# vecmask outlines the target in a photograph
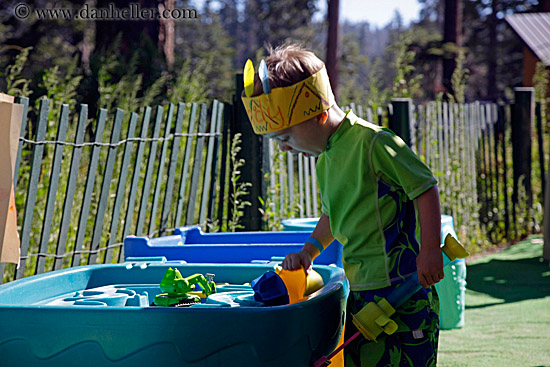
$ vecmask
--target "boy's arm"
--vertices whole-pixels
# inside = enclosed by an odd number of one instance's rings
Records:
[[[440,246],[441,219],[439,197],[437,184],[427,191],[420,195],[416,200],[421,232],[421,248],[416,260],[419,283],[426,288],[439,282],[444,277],[443,266],[443,261]]]
[[[295,253],[291,253],[286,256],[282,263],[283,269],[290,270],[296,270],[303,266],[303,268],[309,273],[313,259],[317,257],[320,253],[317,247],[313,244],[307,241],[306,242],[301,251]],[[324,214],[322,214],[311,236],[315,240],[319,241],[321,245],[325,248],[334,240],[330,226],[329,217]]]

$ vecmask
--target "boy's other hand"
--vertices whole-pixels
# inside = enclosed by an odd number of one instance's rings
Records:
[[[443,260],[441,252],[439,249],[436,251],[423,251],[421,250],[416,260],[418,277],[419,283],[423,286],[421,287],[427,288],[439,282],[444,277],[443,266]]]
[[[303,251],[287,254],[281,265],[283,269],[288,270],[296,270],[302,268],[306,269],[306,275],[312,267],[312,258],[310,253],[304,250]]]

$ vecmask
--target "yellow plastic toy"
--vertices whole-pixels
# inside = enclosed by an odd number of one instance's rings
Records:
[[[323,287],[324,284],[321,275],[312,269],[307,276],[303,269],[295,270],[284,270],[279,265],[275,269],[275,273],[277,273],[284,283],[286,287],[289,297],[289,304],[292,304],[303,301],[311,294]]]

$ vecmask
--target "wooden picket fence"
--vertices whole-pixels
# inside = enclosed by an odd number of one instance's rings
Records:
[[[441,199],[442,213],[453,216],[457,232],[466,245],[473,243],[480,245],[496,244],[504,240],[513,240],[522,234],[517,222],[527,213],[515,209],[522,204],[526,212],[531,210],[526,202],[518,203],[523,198],[512,198],[513,189],[511,139],[511,106],[477,102],[462,104],[439,102],[430,102],[423,105],[411,106],[410,120],[411,148],[432,170],[437,179]],[[315,173],[315,159],[282,152],[271,142],[267,142],[271,158],[271,164],[265,177],[268,185],[268,212],[264,219],[269,220],[267,227],[271,229],[280,229],[278,221],[287,217],[318,217],[321,211],[320,196],[317,187]],[[351,104],[350,108],[360,117],[379,125],[389,127],[393,108],[372,110],[367,107]]]
[[[99,109],[97,119],[88,119],[88,107],[82,104],[71,117],[69,105],[62,105],[57,118],[51,122],[50,100],[40,100],[36,121],[27,128],[28,99],[20,98],[18,102],[25,106],[23,123],[15,172],[16,199],[21,247],[21,259],[18,269],[12,264],[0,264],[0,273],[6,281],[65,267],[89,264],[116,262],[123,258],[123,239],[128,235],[162,235],[181,225],[200,223],[205,229],[222,222],[225,188],[225,161],[227,157],[227,129],[222,131],[225,105],[215,100],[210,105],[193,103],[141,108],[141,112],[128,114],[119,108],[112,116],[104,109]]]
[[[508,187],[512,188],[512,178],[507,168],[512,155],[507,150],[510,146],[504,138],[505,127],[509,132],[510,125],[501,114],[499,120],[499,105],[492,103],[482,103],[477,102],[465,104],[441,103],[432,102],[422,106],[416,106],[416,121],[412,124],[416,130],[413,135],[415,139],[413,149],[433,171],[437,179],[440,193],[442,212],[453,216],[457,232],[471,243],[481,241],[484,237],[494,243],[509,237],[510,213]]]
[[[159,236],[171,233],[173,229],[183,225],[200,224],[206,232],[220,230],[231,215],[229,173],[229,139],[245,125],[233,105],[213,101],[210,105],[193,103],[141,108],[139,113],[126,113],[118,108],[113,114],[100,108],[96,118],[88,119],[88,106],[80,105],[75,113],[67,104],[55,112],[47,99],[41,100],[34,121],[27,117],[29,99],[19,98],[25,109],[15,173],[16,200],[21,246],[21,262],[18,268],[11,264],[0,264],[4,282],[26,276],[78,265],[117,262],[123,259],[123,239],[129,235]],[[529,217],[533,215],[529,192],[517,196],[518,181],[512,161],[512,106],[477,102],[465,104],[430,102],[424,105],[410,106],[409,128],[411,148],[432,170],[438,180],[443,213],[454,216],[456,230],[465,244],[486,242],[495,243],[520,237]],[[281,219],[301,217],[318,217],[321,212],[321,202],[315,174],[315,158],[281,152],[272,140],[263,139],[263,165],[260,170],[249,172],[249,176],[263,175],[262,188],[254,187],[263,197],[262,214],[257,208],[249,209],[251,218],[262,216],[264,227],[245,230],[282,229]],[[360,117],[388,128],[397,114],[393,105],[375,110],[354,104],[349,107]],[[544,177],[544,160],[540,159],[541,173]],[[258,150],[243,149],[249,156]],[[259,200],[251,193],[245,200]],[[254,144],[250,138],[245,144]]]

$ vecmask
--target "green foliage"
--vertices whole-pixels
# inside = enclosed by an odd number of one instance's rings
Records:
[[[250,202],[243,199],[245,197],[249,194],[248,188],[253,185],[249,182],[243,182],[241,179],[241,173],[240,168],[245,165],[245,159],[238,159],[238,154],[241,150],[241,133],[236,133],[232,141],[230,153],[231,157],[231,168],[230,183],[232,190],[230,199],[231,211],[231,217],[228,223],[228,231],[233,232],[244,227],[239,223],[244,213],[243,211],[246,206],[251,206]]]
[[[367,98],[367,105],[370,106],[373,112],[377,111],[378,107],[382,107],[388,103],[390,99],[390,90],[383,88],[383,80],[377,75],[380,73],[381,65],[381,59],[376,59],[372,68],[369,75],[369,90]]]
[[[514,237],[518,239],[522,239],[533,233],[539,233],[541,228],[543,213],[542,207],[540,203],[533,203],[533,199],[527,193],[525,186],[525,176],[521,175],[518,181],[518,187],[517,202],[515,205],[516,221],[514,224],[514,228],[515,232]]]
[[[550,86],[550,71],[544,62],[540,61],[536,65],[536,69],[535,73],[533,77],[533,83],[535,90],[535,95],[536,101],[541,102],[544,104],[548,104],[548,94]]]
[[[533,187],[534,196],[540,200],[535,200],[535,206],[544,201],[544,194],[542,184],[537,184],[537,182],[542,175],[542,171],[548,167],[547,158],[548,151],[550,147],[550,138],[549,134],[550,126],[550,98],[549,94],[550,90],[550,71],[546,65],[542,62],[538,62],[536,66],[536,71],[533,77],[533,83],[535,90],[535,98],[540,110],[536,112],[536,119],[540,118],[540,126],[538,121],[536,122],[537,129],[533,132],[537,134],[542,134],[542,140],[536,139],[531,140],[537,144],[537,149],[533,149],[535,153],[533,158],[533,162],[542,162],[542,168],[540,163],[534,165],[533,176],[535,180]],[[542,131],[537,131],[539,126]]]
[[[207,221],[203,227],[203,231],[204,230],[207,232],[213,233],[214,232],[220,232],[221,228],[221,226],[218,219],[212,221],[209,217],[207,220]]]
[[[213,67],[213,58],[209,58],[200,61],[196,67],[192,69],[190,61],[186,60],[182,64],[176,79],[172,85],[168,92],[168,98],[170,103],[176,103],[182,101],[188,101],[201,102],[206,100],[208,92],[207,87],[207,79],[206,77]]]
[[[143,75],[137,72],[139,60],[137,51],[133,53],[127,65],[120,60],[115,51],[118,47],[121,38],[117,38],[106,53],[100,57],[100,66],[97,74],[99,98],[98,106],[112,112],[115,107],[125,110],[127,112],[134,112],[141,106],[151,105],[161,93],[166,82],[166,77],[162,76],[155,80],[151,86],[145,90],[143,83]]]
[[[367,89],[361,83],[367,76],[367,72],[370,63],[368,57],[360,52],[357,36],[353,35],[343,35],[343,47],[342,58],[339,64],[339,102],[343,105],[347,105],[353,102],[363,101],[367,99]]]
[[[465,103],[465,92],[467,84],[469,74],[469,70],[465,66],[465,53],[463,49],[459,49],[456,59],[456,66],[453,72],[451,79],[451,85],[455,95],[448,94],[449,100],[457,103],[461,104]]]
[[[40,99],[45,98],[50,100],[51,104],[49,116],[49,121],[57,121],[62,104],[68,104],[73,107],[76,103],[77,89],[82,79],[82,75],[76,75],[78,58],[75,56],[72,63],[65,73],[61,73],[57,65],[45,70],[39,87],[45,90],[45,94],[40,98],[36,100],[35,105],[36,110],[38,110]]]
[[[244,18],[241,26],[245,29],[241,37],[247,40],[242,46],[244,49],[244,55],[251,55],[245,58],[245,59],[253,55],[255,51],[263,46],[266,41],[275,46],[280,45],[287,41],[291,40],[295,42],[306,44],[312,44],[315,36],[315,28],[312,27],[313,21],[313,15],[317,9],[315,1],[285,0],[276,1],[254,0],[247,0],[245,4]],[[244,64],[244,60],[239,64],[239,68]]]
[[[394,46],[396,50],[396,58],[395,62],[396,72],[392,88],[393,98],[415,98],[419,96],[420,92],[420,83],[423,76],[420,74],[415,74],[416,67],[414,65],[415,55],[414,51],[409,50],[409,46],[411,42],[408,35],[403,35]]]
[[[25,78],[21,75],[29,56],[32,47],[28,47],[21,50],[21,51],[16,57],[13,63],[6,67],[5,72],[0,72],[0,76],[5,78],[6,87],[5,88],[7,94],[14,96],[28,97],[33,93],[29,88],[30,80]]]
[[[282,220],[298,216],[298,208],[296,202],[290,204],[288,190],[283,191],[281,181],[285,179],[286,166],[284,162],[284,159],[288,153],[281,152],[277,144],[273,144],[271,140],[270,142],[273,146],[273,151],[271,155],[271,172],[265,172],[263,177],[265,186],[268,188],[265,200],[260,197],[258,198],[261,204],[261,208],[259,210],[263,220],[265,230],[274,231],[279,231],[283,230]]]

